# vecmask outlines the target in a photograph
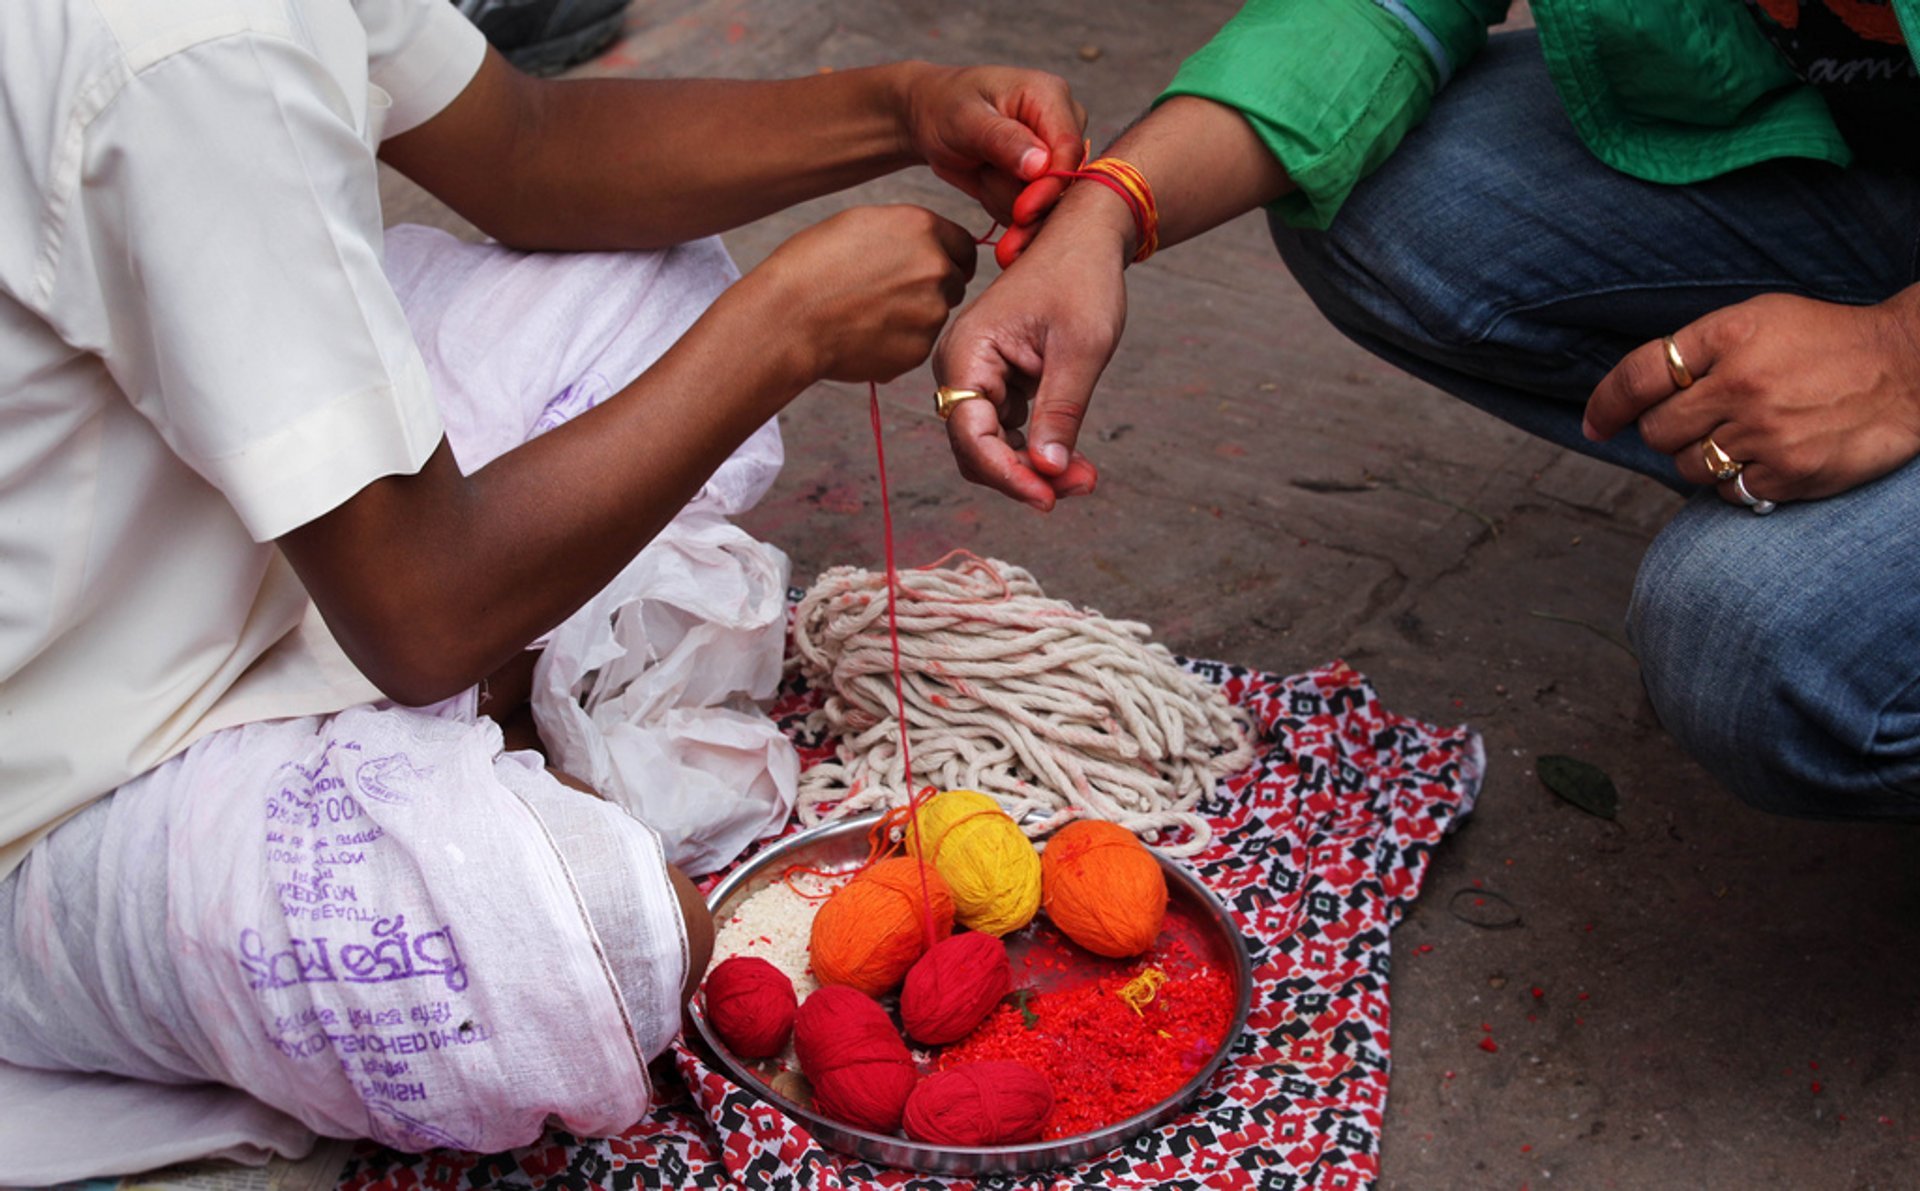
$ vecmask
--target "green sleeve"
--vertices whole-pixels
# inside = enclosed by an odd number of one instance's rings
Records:
[[[1186,61],[1157,103],[1179,94],[1205,98],[1239,109],[1299,189],[1274,205],[1291,225],[1327,227],[1352,188],[1387,157],[1405,134],[1427,114],[1434,93],[1485,44],[1487,26],[1503,18],[1508,0],[1250,0],[1213,40]]]

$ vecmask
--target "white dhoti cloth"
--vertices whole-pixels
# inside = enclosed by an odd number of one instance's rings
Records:
[[[497,727],[474,716],[472,694],[426,712],[374,705],[320,717],[243,726],[212,735],[61,825],[0,888],[0,1184],[37,1184],[128,1172],[211,1154],[249,1160],[304,1153],[316,1135],[370,1137],[403,1148],[503,1149],[532,1141],[551,1117],[578,1134],[607,1134],[629,1127],[651,1103],[646,1066],[677,1033],[687,941],[658,834],[626,812],[557,783],[534,754],[503,754]],[[432,373],[453,452],[467,471],[603,400],[652,364],[738,274],[714,239],[655,253],[527,256],[413,227],[389,232],[387,266]],[[688,507],[725,515],[752,506],[782,462],[777,426],[771,422],[740,448]]]

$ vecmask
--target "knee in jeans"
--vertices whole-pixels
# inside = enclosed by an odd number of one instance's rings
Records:
[[[1843,596],[1826,584],[1780,582],[1780,559],[1765,558],[1755,526],[1717,516],[1717,528],[1705,528],[1719,512],[1705,496],[1681,514],[1650,548],[1638,575],[1628,615],[1628,634],[1640,659],[1645,688],[1661,722],[1681,746],[1741,800],[1765,812],[1814,817],[1905,817],[1920,809],[1920,802],[1890,792],[1920,746],[1920,739],[1892,739],[1892,727],[1902,719],[1889,702],[1912,701],[1914,692],[1884,697],[1851,673],[1849,661],[1833,649],[1827,619]]]
[[[1271,235],[1283,261],[1322,314],[1344,334],[1359,341],[1380,340],[1417,351],[1422,344],[1455,350],[1485,341],[1486,320],[1456,285],[1442,300],[1430,300],[1435,278],[1443,269],[1422,257],[1418,239],[1402,226],[1395,237],[1375,227],[1362,213],[1347,209],[1325,231],[1289,227],[1276,214],[1269,217]]]

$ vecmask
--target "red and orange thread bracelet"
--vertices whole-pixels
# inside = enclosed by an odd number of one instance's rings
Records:
[[[1156,200],[1142,172],[1130,163],[1116,157],[1103,157],[1089,161],[1083,157],[1083,164],[1074,170],[1047,170],[1039,177],[1062,178],[1070,183],[1082,179],[1095,181],[1113,191],[1126,205],[1134,220],[1140,239],[1131,263],[1142,263],[1159,248],[1159,218]],[[995,246],[999,242],[993,233],[1001,228],[997,222],[987,233],[976,238],[976,244]]]
[[[1118,158],[1107,156],[1086,162],[1074,171],[1049,171],[1049,175],[1074,180],[1088,180],[1098,182],[1111,190],[1125,202],[1134,219],[1140,242],[1131,261],[1136,264],[1146,261],[1159,247],[1159,219],[1157,205],[1144,175],[1132,164]]]

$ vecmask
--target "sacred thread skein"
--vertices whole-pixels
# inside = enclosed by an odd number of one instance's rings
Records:
[[[931,921],[935,942],[951,934],[954,916],[953,899],[936,870],[911,857],[897,857],[877,863],[837,890],[816,914],[810,931],[811,968],[823,985],[847,985],[875,997],[894,988],[928,947],[926,902],[930,902]]]
[[[1012,989],[1011,967],[1004,945],[996,935],[969,930],[939,942],[917,961],[907,975],[900,998],[901,1019],[908,1035],[925,1045],[946,1045],[970,1034]]]
[[[799,1009],[794,1026],[795,1047],[800,1064],[812,1086],[814,1108],[829,1118],[879,1133],[891,1133],[900,1127],[904,1107],[919,1077],[910,1053],[882,1006],[869,997],[845,986],[826,986],[815,991]]]
[[[768,1058],[782,1051],[790,1035],[797,1007],[797,998],[790,978],[765,959],[751,956],[734,956],[717,965],[704,980],[706,1017],[710,1025],[735,1054],[747,1058]]]
[[[1038,911],[1041,893],[1041,866],[1038,853],[1018,825],[990,796],[971,790],[949,790],[922,803],[907,828],[907,851],[931,862],[947,884],[954,899],[956,920],[967,928],[999,936],[1024,927]]]
[[[1054,834],[1042,854],[1043,900],[1047,915],[1062,932],[1085,949],[1111,958],[1126,958],[1145,951],[1158,939],[1169,895],[1160,863],[1132,833],[1110,822],[1079,819]]]
[[[927,1144],[962,1146],[1006,1145],[1038,1139],[1054,1106],[1054,1093],[1047,1075],[1021,1063],[1002,1061],[966,1063],[926,1077],[905,1102],[904,1127],[909,1138]]]

